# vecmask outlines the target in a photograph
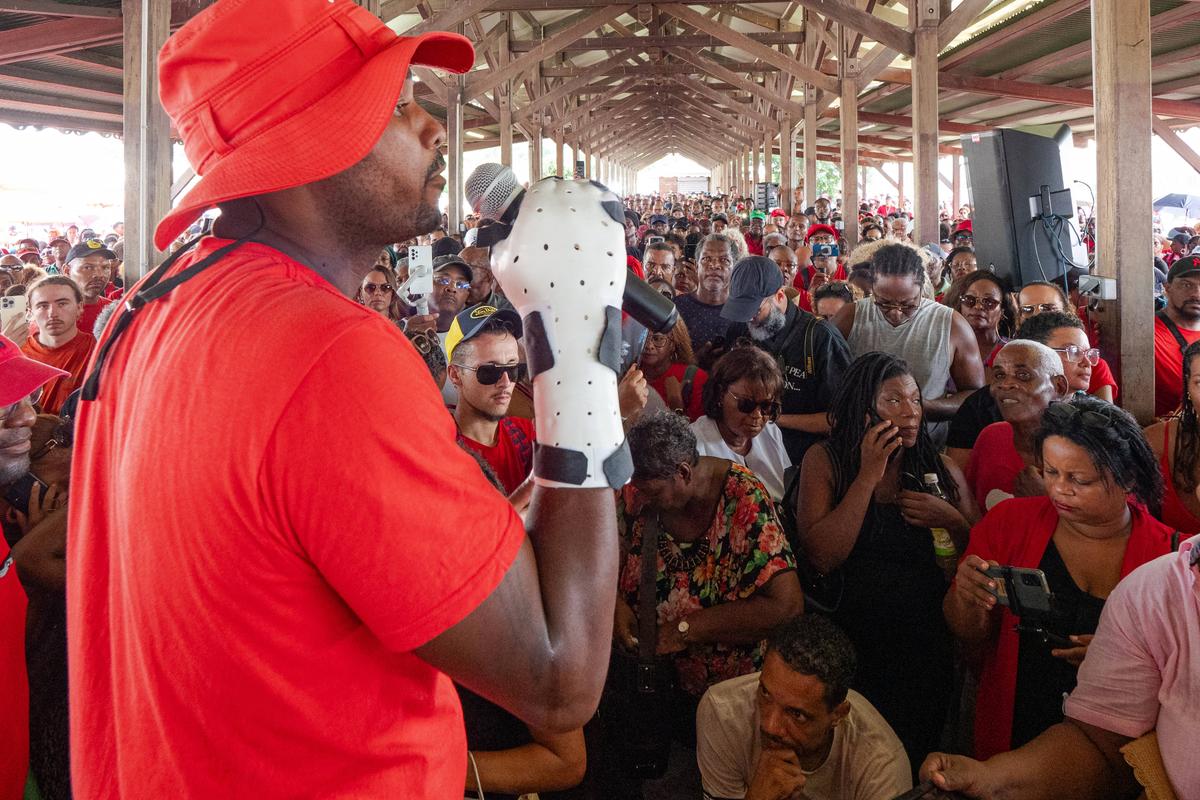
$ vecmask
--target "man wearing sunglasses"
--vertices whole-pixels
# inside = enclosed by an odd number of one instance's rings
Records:
[[[800,464],[806,450],[829,431],[826,412],[850,359],[848,346],[838,331],[788,300],[783,275],[777,265],[766,257],[752,256],[737,262],[731,280],[729,298],[723,307],[722,316],[734,322],[726,335],[732,342],[744,334],[777,359],[784,378],[781,413],[776,421],[782,431],[784,444],[792,464]]]
[[[526,365],[520,362],[518,340],[522,335],[522,320],[515,311],[480,305],[466,309],[454,318],[444,344],[449,358],[448,380],[457,388],[458,400],[454,413],[461,441],[482,456],[493,469],[509,496],[519,508],[526,503],[533,484],[525,485],[533,466],[534,427],[530,419],[506,416],[516,385],[525,375]],[[524,502],[513,495],[523,488]]]

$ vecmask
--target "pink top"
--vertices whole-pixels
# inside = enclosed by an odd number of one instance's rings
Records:
[[[1140,567],[1120,582],[1106,603],[1097,632],[1079,672],[1077,688],[1066,701],[1065,712],[1069,717],[1125,736],[1138,737],[1155,728],[1166,772],[1178,797],[1200,797],[1200,759],[1195,758],[1196,722],[1200,717],[1200,621],[1200,570],[1187,564],[1192,547],[1200,547],[1200,535],[1182,542],[1178,554],[1163,556]]]

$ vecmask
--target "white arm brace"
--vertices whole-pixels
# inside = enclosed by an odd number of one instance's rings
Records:
[[[575,488],[617,488],[627,482],[633,470],[619,412],[617,385],[621,346],[621,306],[626,274],[624,225],[611,215],[622,216],[619,198],[592,182],[546,178],[528,188],[509,236],[492,249],[492,268],[505,293],[523,318],[525,347],[533,380],[537,438],[534,469],[535,481],[544,486]]]

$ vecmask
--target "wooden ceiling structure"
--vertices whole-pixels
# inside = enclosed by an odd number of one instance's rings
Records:
[[[857,206],[862,172],[895,161],[912,162],[917,238],[936,241],[939,180],[938,157],[960,158],[959,137],[1007,126],[1069,123],[1077,137],[1096,137],[1098,158],[1099,271],[1140,287],[1122,295],[1106,328],[1136,380],[1151,386],[1152,354],[1120,328],[1148,330],[1151,322],[1141,288],[1149,289],[1150,138],[1153,131],[1200,171],[1200,158],[1176,133],[1200,121],[1200,3],[1177,0],[811,0],[612,3],[608,0],[357,0],[402,34],[441,29],[463,32],[476,44],[477,64],[463,77],[418,69],[418,101],[447,122],[451,222],[463,216],[463,151],[496,146],[511,165],[513,142],[530,142],[530,179],[540,178],[543,137],[553,143],[558,175],[573,172],[563,153],[568,145],[588,176],[632,188],[637,171],[669,153],[679,152],[712,169],[716,188],[749,195],[772,156],[781,152],[781,204],[790,206],[793,186],[811,202],[818,160],[841,165],[843,203]],[[171,175],[171,126],[157,101],[155,55],[169,34],[212,0],[0,0],[0,122],[124,135],[127,253],[136,272],[157,261],[148,233],[188,176]]]

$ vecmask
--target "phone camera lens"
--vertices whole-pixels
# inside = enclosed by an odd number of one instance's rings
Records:
[[[1039,583],[1035,575],[1026,574],[1022,576],[1022,580],[1025,586],[1035,587],[1039,585]]]

